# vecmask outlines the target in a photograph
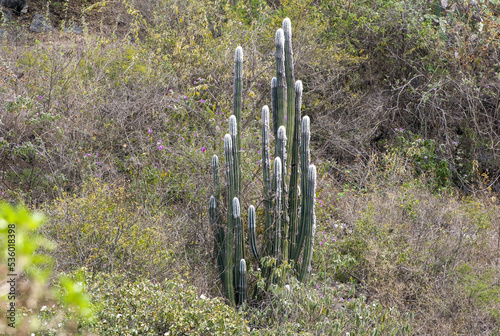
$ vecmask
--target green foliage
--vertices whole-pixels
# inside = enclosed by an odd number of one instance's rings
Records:
[[[87,290],[91,296],[95,318],[82,324],[83,329],[99,335],[135,334],[146,335],[205,335],[209,334],[226,335],[244,335],[248,333],[248,328],[242,313],[237,312],[218,299],[211,299],[197,293],[196,289],[180,279],[166,279],[158,284],[145,279],[133,281],[122,275],[114,273],[110,274],[100,273],[93,278],[90,273],[86,273],[86,280]]]
[[[452,174],[448,162],[444,157],[446,151],[443,146],[437,146],[435,140],[431,139],[425,139],[415,135],[410,132],[406,132],[402,129],[394,129],[397,134],[398,147],[394,147],[389,150],[398,151],[408,159],[409,163],[413,167],[416,177],[418,177],[423,174],[429,176],[430,188],[442,188],[450,185]]]
[[[169,272],[169,267],[174,260],[173,253],[179,243],[168,233],[172,224],[163,222],[164,218],[159,216],[143,217],[139,208],[129,201],[131,196],[124,185],[104,183],[94,179],[87,182],[78,195],[67,195],[55,201],[47,210],[51,217],[48,224],[44,229],[46,236],[57,242],[61,249],[55,253],[62,270],[69,271],[76,268],[85,267],[94,272],[119,270],[133,273],[137,276],[144,276],[161,277]]]
[[[89,300],[80,283],[63,275],[59,276],[52,287],[47,286],[54,275],[53,269],[54,263],[52,258],[44,252],[53,250],[57,247],[38,232],[45,222],[45,217],[40,213],[31,213],[23,206],[15,207],[3,201],[0,205],[0,235],[5,238],[0,241],[0,270],[9,277],[11,282],[14,278],[16,289],[13,298],[10,291],[1,292],[0,302],[2,306],[14,303],[16,308],[15,327],[21,333],[34,332],[45,329],[41,324],[42,316],[36,316],[33,311],[42,308],[43,303],[53,302],[59,311],[58,316],[52,315],[49,319],[50,325],[59,324],[59,330],[68,332],[72,330],[71,322],[79,318],[88,318],[92,316],[89,306]],[[8,320],[3,319],[0,323],[0,330],[6,332],[12,331],[12,326],[7,326]],[[60,322],[64,317],[69,324]]]
[[[290,277],[290,282],[284,286],[272,285],[269,289],[270,298],[266,305],[248,309],[249,325],[256,329],[252,334],[259,335],[290,334],[307,334],[343,335],[347,333],[359,335],[411,335],[411,323],[413,318],[411,314],[401,313],[394,309],[386,309],[379,303],[375,301],[367,302],[366,297],[355,292],[351,286],[346,286],[341,284],[337,286],[324,285],[317,279],[313,279],[317,285],[313,288],[309,287],[305,288],[303,284]]]

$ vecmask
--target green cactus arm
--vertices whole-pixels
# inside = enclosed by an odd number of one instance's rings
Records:
[[[217,264],[217,268],[222,281],[224,281],[223,277],[224,267],[223,255],[224,251],[224,230],[220,222],[219,208],[215,197],[211,196],[209,203],[209,220],[214,236],[214,256]]]
[[[241,305],[246,302],[247,283],[246,272],[246,264],[245,259],[241,259],[240,261],[239,268],[239,280],[240,278],[239,285],[239,297],[238,301],[240,305]]]
[[[278,130],[277,152],[277,156],[281,159],[281,169],[282,167],[281,176],[281,219],[282,233],[281,237],[282,241],[281,253],[284,260],[288,260],[288,230],[289,232],[288,224],[287,207],[288,205],[286,201],[287,192],[286,177],[286,165],[287,161],[286,142],[287,144],[286,130],[284,126],[280,126]],[[284,249],[286,244],[286,250]]]
[[[219,163],[218,156],[213,154],[212,161],[213,180],[214,186],[214,195],[216,202],[219,202],[221,196],[221,192],[219,178],[219,172],[218,174],[219,167]]]
[[[291,161],[291,172],[289,186],[289,195],[288,199],[289,209],[289,241],[290,245],[289,250],[289,255],[292,256],[296,248],[297,228],[297,217],[299,200],[298,199],[298,186],[299,164],[299,155],[298,157],[300,142],[300,135],[299,130],[301,109],[302,87],[302,83],[299,79],[295,84],[295,118],[292,144]]]
[[[233,138],[233,145],[235,149],[238,154],[237,156],[238,162],[241,162],[241,155],[240,151],[241,147],[241,123],[242,101],[242,79],[243,77],[242,72],[243,54],[243,50],[241,46],[238,46],[235,51],[235,56],[234,63],[235,61],[234,74],[234,81],[233,104],[233,114],[236,118],[236,123],[237,127],[236,132],[237,138],[235,142]],[[242,188],[241,187],[241,181],[242,180],[238,179],[238,189]],[[238,176],[240,175],[238,172]]]
[[[271,102],[272,114],[273,134],[274,138],[277,138],[278,122],[278,108],[277,101],[278,103],[277,92],[277,78],[273,77],[271,81]]]
[[[233,168],[234,180],[235,181],[233,189],[233,197],[240,197],[240,180],[239,157],[240,152],[237,146],[238,138],[239,138],[238,134],[238,130],[237,119],[234,115],[231,115],[229,119],[229,133],[231,137],[232,143]]]
[[[273,244],[274,250],[274,257],[279,261],[281,260],[280,256],[281,236],[281,224],[282,200],[281,202],[282,190],[281,186],[282,182],[282,165],[280,157],[276,157],[274,163],[274,184],[275,200],[274,223],[273,234],[274,232],[274,240]]]
[[[269,124],[269,109],[267,105],[262,108],[262,162],[264,193],[265,215],[265,221],[264,244],[262,245],[264,249],[263,255],[266,256],[271,255],[272,251],[272,244],[273,238],[271,234],[272,230],[272,180],[270,171],[271,167],[270,159]]]
[[[307,180],[308,186],[307,191],[307,195],[303,195],[306,199],[307,204],[306,208],[307,212],[304,232],[305,232],[304,254],[300,271],[298,279],[302,282],[306,282],[310,273],[311,266],[311,262],[313,251],[314,237],[316,228],[315,205],[316,183],[316,168],[314,165],[310,165],[308,171],[308,176]]]
[[[260,262],[260,259],[256,242],[255,221],[255,207],[251,204],[248,210],[248,216],[249,238],[251,250],[251,251],[257,262]]]
[[[285,66],[284,43],[284,36],[283,29],[277,29],[275,43],[276,41],[276,51],[275,55],[276,61],[276,82],[277,88],[276,101],[277,113],[276,111],[277,119],[277,127],[284,126],[286,125],[285,119],[286,103],[286,89]]]
[[[299,226],[298,229],[298,233],[296,241],[296,247],[292,257],[296,265],[304,243],[304,228],[306,217],[306,213],[305,209],[306,205],[306,199],[308,183],[307,182],[307,176],[308,168],[310,164],[310,151],[309,147],[310,137],[310,120],[308,116],[304,116],[302,119],[301,132],[301,149],[300,153],[301,161],[301,189],[302,197]]]
[[[232,135],[226,134],[224,138],[224,150],[226,162],[226,182],[228,198],[227,217],[227,222],[225,235],[224,272],[224,287],[227,298],[231,306],[235,306],[235,298],[233,280],[233,256],[234,234],[234,224],[232,202],[234,190],[235,179],[234,179],[233,156],[233,148],[231,136]]]
[[[295,129],[294,125],[295,121],[295,106],[294,101],[295,93],[294,86],[295,80],[293,72],[294,71],[293,58],[292,39],[292,35],[291,22],[289,18],[285,18],[283,21],[282,27],[284,34],[285,70],[286,81],[287,91],[287,104],[286,121],[287,139],[293,139]],[[290,141],[287,146],[287,152],[291,152],[292,148],[292,141]]]
[[[243,229],[241,219],[241,215],[239,199],[236,197],[234,197],[232,202],[233,210],[233,217],[235,229],[235,250],[234,255],[235,261],[240,260],[244,257],[244,250]],[[237,268],[234,273],[234,282],[236,286],[236,299],[238,299],[240,295],[239,290],[239,282],[240,284],[239,273]],[[235,304],[239,304],[238,300]]]

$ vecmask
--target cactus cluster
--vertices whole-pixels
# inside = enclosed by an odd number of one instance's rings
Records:
[[[276,36],[276,75],[271,82],[272,130],[276,139],[273,166],[271,168],[270,149],[270,112],[268,106],[262,107],[262,155],[264,218],[264,235],[260,253],[257,246],[256,233],[256,213],[253,204],[248,207],[248,233],[251,252],[258,262],[264,257],[273,257],[278,265],[284,262],[294,263],[299,281],[306,281],[309,274],[315,228],[315,213],[316,167],[310,164],[310,122],[307,116],[301,118],[302,81],[294,81],[291,22],[288,18],[283,21],[283,29],[278,29]],[[217,268],[224,286],[224,292],[231,306],[240,305],[245,302],[247,289],[244,232],[239,201],[241,185],[240,166],[240,134],[243,49],[238,47],[235,53],[234,97],[233,114],[229,120],[229,133],[224,138],[224,148],[227,197],[227,207],[226,226],[222,222],[221,206],[222,198],[218,173],[219,167],[219,159],[215,154],[212,159],[214,194],[210,199],[209,218],[214,234],[214,248]],[[287,152],[291,152],[291,160],[287,160]],[[300,196],[298,182],[301,175]],[[270,270],[263,270],[268,277]]]

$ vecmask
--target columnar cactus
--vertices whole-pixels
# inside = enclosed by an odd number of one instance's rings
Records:
[[[299,130],[301,105],[302,89],[302,83],[299,79],[295,84],[295,106],[294,113],[295,120],[293,125],[294,129],[292,142],[291,161],[291,172],[290,176],[288,204],[289,209],[289,227],[290,237],[289,256],[291,256],[296,248],[297,229],[298,199],[298,187],[299,165],[299,157],[300,137]]]
[[[278,129],[281,126],[285,126],[286,96],[285,57],[284,44],[285,42],[283,29],[277,29],[275,41],[276,45],[276,51],[275,55],[276,61],[276,96],[275,98],[276,112],[273,111],[273,115],[276,115],[277,125]]]
[[[245,259],[241,259],[240,261],[239,268],[240,277],[238,294],[239,294],[238,299],[239,304],[241,305],[245,303],[246,301],[247,284],[246,273],[246,264]]]
[[[227,212],[227,223],[225,235],[224,254],[224,287],[226,295],[231,305],[235,306],[235,301],[233,281],[233,255],[234,233],[233,205],[232,200],[234,198],[235,190],[234,161],[233,145],[231,135],[226,134],[224,138],[224,150],[226,162],[226,182],[228,199]]]
[[[304,235],[305,239],[303,260],[298,277],[299,281],[306,281],[310,271],[310,263],[312,258],[314,238],[316,228],[315,207],[316,178],[316,168],[314,165],[310,165],[308,169],[307,185],[307,194],[304,194],[305,203],[306,203],[304,211],[305,212]]]
[[[291,22],[289,18],[285,18],[283,21],[282,27],[284,34],[285,69],[287,100],[286,106],[287,110],[286,114],[287,118],[286,122],[287,138],[291,140],[294,134],[295,112],[295,106],[294,101],[295,93],[294,86],[295,81],[293,71],[293,61],[292,38]],[[292,148],[292,142],[289,142],[287,148],[287,152],[291,152]]]
[[[241,218],[240,204],[238,199],[236,196],[233,200],[233,215],[235,230],[235,261],[243,260],[244,256],[244,239],[243,228]],[[237,263],[234,272],[234,282],[236,286],[236,304],[241,304],[241,301],[239,301],[242,295],[240,285],[239,287],[241,281],[240,277],[242,276],[240,273],[239,263]]]
[[[248,211],[249,242],[252,254],[259,263],[262,257],[273,257],[278,265],[283,262],[294,262],[299,281],[307,281],[312,257],[315,228],[315,213],[316,167],[310,164],[310,119],[306,116],[301,120],[302,81],[294,81],[291,24],[289,18],[283,21],[283,29],[278,29],[276,36],[276,76],[271,80],[272,131],[276,140],[274,164],[271,175],[270,142],[270,112],[267,106],[262,107],[262,155],[264,218],[264,239],[260,254],[257,246],[255,229],[257,220],[255,207],[250,205]],[[246,266],[244,248],[244,232],[241,217],[240,197],[241,187],[240,158],[242,70],[243,50],[238,46],[235,55],[234,112],[229,121],[229,133],[224,138],[224,144],[227,196],[227,214],[225,231],[220,214],[220,187],[218,177],[218,159],[216,155],[212,160],[215,195],[210,198],[209,216],[215,237],[214,248],[219,271],[222,275],[225,293],[230,305],[242,305],[246,299]],[[298,191],[299,175],[301,186],[301,197]],[[287,160],[287,153],[291,153],[291,161]],[[263,270],[264,277],[272,274]],[[291,164],[289,176],[288,164]],[[286,182],[290,175],[290,184]]]

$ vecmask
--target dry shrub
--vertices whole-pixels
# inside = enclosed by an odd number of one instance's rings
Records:
[[[457,195],[452,189],[446,188],[434,193],[429,190],[426,174],[414,180],[412,167],[400,156],[388,154],[379,158],[383,165],[374,158],[368,163],[359,163],[357,172],[364,172],[366,187],[363,191],[345,184],[343,191],[328,186],[328,177],[323,181],[320,199],[325,199],[327,206],[320,209],[320,216],[324,216],[320,228],[326,229],[323,245],[334,236],[334,243],[317,247],[326,260],[331,260],[331,266],[317,265],[319,273],[325,268],[339,280],[354,279],[371,298],[380,300],[384,305],[415,313],[415,320],[411,330],[418,334],[438,335],[449,334],[493,334],[498,331],[500,307],[500,287],[498,281],[499,272],[498,267],[500,248],[500,227],[498,223],[500,208],[494,194],[465,197]]]
[[[177,260],[180,255],[178,248],[183,245],[183,228],[174,226],[174,220],[165,215],[150,213],[134,201],[126,183],[107,184],[96,179],[86,182],[78,194],[64,195],[45,209],[51,217],[43,231],[46,236],[58,244],[58,248],[54,254],[59,271],[69,272],[84,267],[94,273],[120,271],[135,277],[143,276],[154,279],[160,279],[179,273],[184,269]]]

